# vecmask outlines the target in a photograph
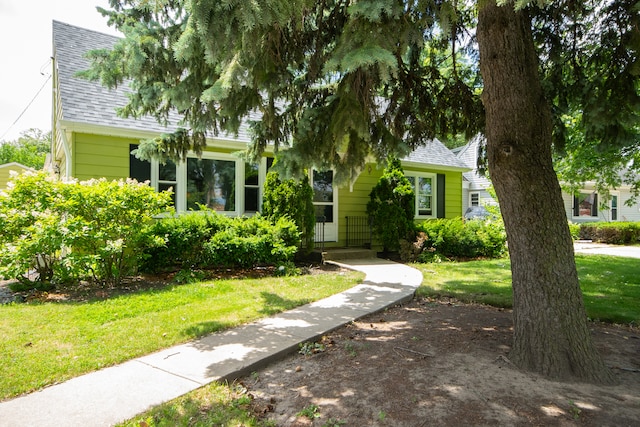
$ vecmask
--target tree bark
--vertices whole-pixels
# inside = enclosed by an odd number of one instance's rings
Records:
[[[489,172],[497,194],[506,228],[512,270],[514,335],[510,358],[519,367],[557,380],[577,380],[610,385],[616,380],[594,347],[589,329],[576,269],[573,246],[569,231],[559,183],[552,164],[552,125],[550,108],[543,95],[538,69],[538,63],[531,32],[531,21],[525,11],[516,11],[511,3],[497,7],[495,0],[479,1],[477,36],[480,50],[480,68],[484,83],[483,101],[486,112],[486,133]]]

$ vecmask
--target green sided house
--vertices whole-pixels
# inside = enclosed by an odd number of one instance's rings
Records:
[[[175,130],[180,117],[172,118],[167,127],[150,117],[124,119],[116,115],[116,108],[126,105],[126,86],[111,91],[96,83],[76,77],[76,73],[90,66],[83,54],[91,50],[112,47],[118,38],[55,21],[53,27],[54,93],[52,159],[53,166],[62,179],[73,177],[82,180],[103,177],[110,179],[134,178],[140,181],[147,181],[159,191],[174,188],[176,211],[196,210],[199,203],[224,214],[235,216],[250,215],[260,210],[266,173],[273,159],[266,154],[259,165],[248,164],[232,153],[244,150],[250,139],[247,128],[242,128],[237,136],[222,135],[208,139],[207,148],[200,158],[194,156],[179,164],[140,161],[130,153],[141,140],[155,137],[164,132]],[[413,180],[418,193],[416,199],[416,220],[460,217],[462,213],[462,174],[470,169],[441,143],[434,139],[403,160],[404,173]],[[311,177],[317,214],[325,219],[324,233],[317,234],[316,240],[321,240],[328,246],[342,247],[362,244],[364,239],[362,225],[370,192],[382,173],[382,166],[370,163],[351,187],[338,187],[333,184],[331,171],[314,171]]]

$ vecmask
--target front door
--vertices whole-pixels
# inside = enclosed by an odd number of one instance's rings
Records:
[[[317,226],[315,240],[316,242],[325,241],[337,241],[337,232],[338,228],[337,219],[337,188],[335,188],[333,181],[333,171],[327,171],[321,172],[314,170],[312,174],[313,202],[315,207]],[[321,222],[324,222],[324,237],[323,235]]]

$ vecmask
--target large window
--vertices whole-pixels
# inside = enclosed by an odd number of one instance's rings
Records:
[[[415,193],[415,201],[416,205],[415,210],[417,218],[428,218],[436,216],[435,192],[436,176],[435,174],[421,174],[417,175],[407,175],[407,177],[411,183]]]
[[[169,161],[163,164],[156,161],[150,162],[137,160],[132,154],[130,158],[130,176],[141,181],[149,180],[151,185],[159,191],[173,189],[174,195],[174,203],[178,211],[191,210],[198,210],[200,205],[219,212],[234,215],[246,214],[250,215],[260,211],[262,191],[261,191],[268,164],[267,159],[256,165],[246,163],[238,158],[228,154],[204,152],[202,158],[190,157],[184,162],[176,163]],[[131,149],[138,148],[132,144]]]
[[[187,205],[187,210],[198,210],[200,205],[216,211],[225,212],[232,212],[236,210],[235,190],[236,170],[236,162],[231,160],[206,159],[188,158],[187,161],[186,193]]]
[[[583,192],[585,193],[580,193],[574,196],[573,215],[575,217],[598,217],[598,197],[597,193],[593,192],[589,193]]]
[[[618,196],[616,195],[612,195],[611,198],[611,221],[617,221],[618,219]]]

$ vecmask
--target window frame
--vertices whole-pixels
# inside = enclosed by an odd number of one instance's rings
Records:
[[[598,193],[594,190],[593,191],[587,190],[582,190],[574,194],[572,198],[573,202],[572,209],[572,218],[577,219],[590,219],[599,218],[600,213],[598,203],[599,205],[599,197]],[[579,214],[579,208],[575,205],[579,205],[578,201],[580,195],[588,195],[586,196],[594,195],[594,201],[591,207],[591,215],[575,215],[577,210]]]
[[[438,174],[436,173],[412,171],[405,171],[405,177],[411,181],[415,193],[414,208],[414,219],[432,219],[437,218],[438,212],[438,202],[437,198],[438,194]],[[431,215],[421,215],[419,207],[419,197],[417,183],[417,178],[429,178],[431,181]]]
[[[473,192],[469,193],[469,206],[480,206],[480,193],[478,192]],[[476,200],[474,201],[474,195]]]
[[[620,221],[619,216],[620,218],[620,202],[621,198],[619,192],[611,192],[610,196],[611,196],[610,200],[609,201],[609,217],[610,221]],[[614,206],[614,199],[615,197],[616,205],[614,209]],[[614,217],[615,214],[615,219]]]
[[[220,214],[230,216],[252,216],[261,211],[262,202],[267,170],[267,157],[262,157],[258,165],[258,182],[257,186],[258,194],[258,211],[246,211],[246,206],[245,193],[246,188],[256,188],[256,185],[245,186],[245,170],[247,166],[246,161],[232,154],[206,151],[199,157],[190,152],[185,160],[176,163],[176,180],[173,187],[175,198],[175,207],[177,212],[187,212],[187,163],[189,159],[199,159],[229,161],[233,161],[235,168],[234,174],[235,186],[235,196],[234,201],[235,209],[231,211],[215,211]],[[151,160],[151,170],[150,185],[158,192],[160,185],[170,183],[159,179],[160,167],[160,162],[157,160]]]

